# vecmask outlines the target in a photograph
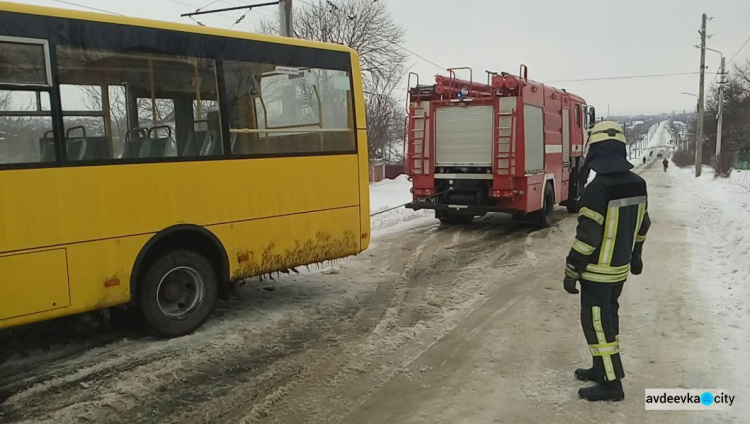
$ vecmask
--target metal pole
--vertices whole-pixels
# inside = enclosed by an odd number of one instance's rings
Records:
[[[720,72],[721,77],[718,93],[719,98],[718,109],[717,127],[716,144],[716,152],[715,156],[720,170],[721,162],[721,152],[722,134],[723,112],[723,94],[725,79],[725,59],[722,54]]]
[[[700,31],[701,37],[701,52],[700,71],[699,94],[697,120],[698,118],[697,127],[695,165],[695,176],[700,178],[702,169],[702,157],[703,135],[704,127],[703,129],[704,106],[705,70],[706,40],[707,32],[706,30],[707,16],[704,12],[702,16],[702,26]]]
[[[294,36],[293,25],[292,0],[280,0],[279,3],[280,32],[280,36],[292,37]]]

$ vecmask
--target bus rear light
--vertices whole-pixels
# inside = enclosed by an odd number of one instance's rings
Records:
[[[361,235],[361,239],[367,239],[369,237],[369,233],[362,233]]]

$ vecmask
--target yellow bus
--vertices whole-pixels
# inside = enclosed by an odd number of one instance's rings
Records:
[[[0,2],[0,329],[68,315],[126,305],[137,306],[147,326],[166,338],[191,333],[207,319],[215,302],[229,282],[357,254],[366,249],[370,238],[367,146],[363,90],[357,53],[345,46],[201,27]]]

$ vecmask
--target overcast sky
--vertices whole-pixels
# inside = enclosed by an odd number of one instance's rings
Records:
[[[529,78],[568,90],[583,97],[604,116],[609,106],[611,114],[660,113],[695,109],[696,99],[680,92],[697,93],[699,77],[694,75],[641,79],[573,82],[556,82],[574,79],[691,72],[699,71],[699,50],[692,46],[700,42],[698,31],[703,12],[714,18],[708,25],[709,47],[722,51],[730,59],[750,36],[750,1],[746,0],[541,0],[511,1],[489,0],[379,0],[386,2],[395,20],[407,28],[406,48],[443,67],[469,66],[485,80],[484,70],[517,72],[520,63],[529,66]],[[126,15],[153,19],[194,23],[178,15],[206,5],[210,0],[70,0],[77,3]],[[231,26],[244,12],[227,12],[220,15],[200,17],[206,25],[226,28]],[[253,30],[260,18],[274,16],[276,7],[268,7],[251,13],[234,29]],[[425,81],[441,71],[438,67],[412,56],[413,71],[418,72]],[[711,84],[719,67],[720,55],[707,51],[707,87]],[[26,0],[27,3],[58,7],[78,8],[55,0]],[[241,0],[218,0],[210,8],[246,4]],[[750,56],[749,42],[732,63],[744,63]],[[305,7],[304,1],[296,0],[295,7]]]

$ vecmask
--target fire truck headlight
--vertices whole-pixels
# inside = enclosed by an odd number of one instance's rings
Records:
[[[462,87],[460,91],[461,95],[465,97],[466,96],[468,96],[469,92],[469,88],[467,87]]]

